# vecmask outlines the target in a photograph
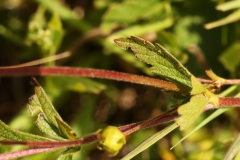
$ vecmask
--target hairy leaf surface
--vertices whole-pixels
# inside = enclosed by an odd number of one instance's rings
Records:
[[[191,82],[191,73],[173,56],[165,49],[160,45],[158,44],[153,44],[140,38],[131,36],[130,38],[120,38],[115,40],[116,44],[125,49],[131,48],[131,49],[135,54],[138,59],[152,66],[151,69],[152,72],[158,75],[175,83],[189,87],[190,91],[192,87]]]

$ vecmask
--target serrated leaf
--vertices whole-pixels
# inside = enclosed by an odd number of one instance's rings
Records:
[[[173,148],[184,140],[192,134],[208,123],[218,116],[222,114],[223,113],[228,110],[228,108],[224,108],[220,110],[218,110],[216,111],[209,116],[205,119],[192,130],[185,136],[176,144],[171,148],[171,149]],[[233,92],[234,92],[234,91],[237,87],[237,85],[233,85],[235,86],[232,86],[220,94],[219,96],[223,97],[228,95]],[[235,97],[239,97],[240,95],[240,93],[235,96]]]
[[[140,38],[131,36],[130,38],[120,38],[115,40],[116,44],[125,49],[131,48],[131,49],[135,54],[138,59],[148,64],[152,65],[151,70],[154,73],[158,75],[175,83],[188,87],[190,92],[192,87],[191,82],[191,74],[181,63],[159,44],[155,44],[155,45],[148,41],[146,41]]]
[[[205,107],[209,100],[208,97],[207,97],[202,94],[203,95],[198,95],[191,97],[190,102],[186,102],[188,103],[182,105],[178,108],[178,112],[181,116],[178,118],[177,118],[176,122],[180,127],[181,130],[184,130],[190,127],[199,116],[202,112],[204,107]]]
[[[40,136],[31,134],[19,131],[12,129],[7,125],[1,121],[0,122],[0,137],[2,137],[10,140],[17,141],[50,141],[54,139],[52,139],[47,138]]]
[[[37,121],[36,119],[36,124],[40,130],[52,138],[58,140],[64,140],[64,137],[63,139],[60,135],[56,134],[59,132],[57,128],[54,126],[48,123],[48,122],[45,117],[43,113],[40,113],[38,116]]]
[[[181,130],[184,130],[190,127],[203,111],[204,107],[208,104],[211,104],[217,107],[218,105],[218,97],[212,93],[206,90],[204,93],[195,95],[191,97],[190,101],[182,105],[178,108],[178,113],[180,116],[181,117],[177,118],[176,122],[180,127]]]

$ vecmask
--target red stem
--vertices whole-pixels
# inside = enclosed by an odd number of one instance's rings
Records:
[[[164,89],[166,90],[180,92],[178,91],[185,92],[185,93],[190,91],[190,89],[180,85],[177,85],[173,83],[166,81],[158,79],[141,76],[124,73],[112,71],[103,70],[87,68],[82,68],[62,67],[31,67],[27,68],[1,68],[0,71],[0,76],[22,76],[45,75],[64,76],[62,75],[73,76],[79,76],[95,78],[101,78],[115,80],[134,83],[139,84],[145,85],[152,86]]]
[[[236,98],[226,97],[221,98],[223,97],[219,98],[219,107],[230,107],[228,106],[232,107],[230,106],[235,107],[240,107],[240,98]]]
[[[61,147],[52,147],[50,148],[38,148],[23,150],[9,153],[1,154],[0,153],[0,158],[1,160],[14,159],[26,156],[37,154],[56,150],[63,148]]]
[[[95,133],[90,135],[89,135],[76,140],[58,141],[45,142],[43,141],[38,142],[30,141],[32,142],[22,141],[0,141],[1,144],[10,145],[14,145],[18,144],[23,145],[43,147],[69,147],[81,145],[91,143],[100,139],[100,135],[99,133]],[[118,129],[122,131],[125,136],[131,134],[136,131],[140,129],[144,129],[172,121],[179,117],[179,116],[177,112],[177,107],[175,107],[170,110],[152,119],[141,122],[131,124],[119,127]],[[231,106],[240,107],[240,98],[221,98],[223,97],[219,98],[219,105],[218,107],[211,104],[206,105],[206,106],[203,111],[220,107]]]
[[[4,141],[6,140],[0,141],[0,144],[9,145],[24,145],[38,147],[69,147],[78,146],[91,143],[100,139],[100,134],[98,133],[93,133],[95,134],[88,135],[76,140],[58,141]],[[175,107],[174,110],[171,110],[163,114],[149,120],[148,120],[141,122],[131,124],[120,127],[118,129],[123,132],[124,135],[128,135],[140,129],[143,129],[151,127],[165,123],[172,121],[176,118],[178,117],[178,116],[177,112],[173,112],[177,109]]]

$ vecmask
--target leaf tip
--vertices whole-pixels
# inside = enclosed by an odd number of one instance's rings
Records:
[[[30,81],[31,85],[36,86],[40,86],[36,79],[33,77],[31,77],[31,83]]]

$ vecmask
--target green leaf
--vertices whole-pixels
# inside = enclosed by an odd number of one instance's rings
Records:
[[[54,82],[54,87],[68,90],[67,89],[78,92],[86,92],[93,93],[97,94],[104,90],[106,87],[105,85],[101,83],[91,79],[82,77],[60,77],[62,78],[55,77],[51,77],[53,82]]]
[[[240,1],[239,0],[236,0],[232,1],[228,1],[217,6],[216,9],[223,11],[227,11],[233,9],[240,8]]]
[[[208,97],[207,97],[202,94],[200,95],[196,95],[192,97],[191,96],[190,102],[186,102],[188,103],[182,105],[178,108],[178,112],[181,116],[178,118],[177,118],[176,122],[180,127],[181,130],[185,130],[186,129],[193,124],[193,123],[199,116],[202,112],[204,107],[205,107],[209,100]]]
[[[37,108],[41,109],[41,105],[36,94],[35,94],[29,98],[29,102],[27,107],[28,107],[29,112],[31,116],[33,115]]]
[[[137,147],[132,151],[126,155],[126,156],[121,159],[122,160],[129,160],[135,156],[148,148],[155,143],[161,139],[169,133],[178,127],[179,126],[175,123],[167,127],[155,134],[150,137],[144,141]]]
[[[48,27],[47,27],[50,31],[50,35],[49,39],[51,40],[52,44],[50,48],[49,47],[50,51],[49,50],[50,55],[51,55],[55,54],[57,50],[58,50],[61,43],[62,43],[63,35],[64,37],[64,32],[62,27],[62,23],[60,18],[58,14],[55,12],[53,12],[52,16],[48,24]]]
[[[45,117],[43,113],[40,113],[38,116],[38,118],[36,122],[36,124],[40,130],[52,138],[58,140],[63,140],[65,139],[58,134],[59,133],[58,129],[54,126],[53,126],[50,124],[48,122]]]
[[[191,126],[194,122],[199,116],[203,111],[204,107],[208,104],[214,105],[216,108],[218,105],[218,97],[203,87],[203,86],[197,79],[193,78],[194,79],[193,82],[195,81],[200,84],[195,85],[192,91],[193,91],[198,94],[191,97],[190,101],[182,105],[178,108],[178,114],[181,115],[179,118],[177,118],[176,122],[180,127],[181,130],[184,130]]]
[[[142,0],[140,4],[138,1],[133,1],[125,0],[121,3],[113,3],[109,4],[108,10],[106,12],[103,17],[103,24],[102,22],[101,27],[105,32],[109,32],[116,27],[121,26],[126,26],[135,22],[139,20],[139,19],[144,20],[142,19],[152,18],[157,16],[164,11],[166,6],[166,2],[160,2],[157,0],[153,0],[143,1]],[[149,11],[144,13],[146,14],[142,14],[143,10],[147,10]],[[149,7],[151,7],[151,10],[149,10]]]
[[[68,148],[61,153],[61,156],[65,157],[64,156],[66,157],[69,156],[70,159],[70,156],[74,153],[78,152],[81,148],[80,146],[75,146],[77,147],[72,147]]]
[[[216,111],[209,116],[205,119],[198,125],[189,133],[185,136],[176,144],[171,148],[173,148],[184,140],[192,134],[208,123],[212,121],[212,120],[223,113],[228,110],[228,108],[224,108],[220,110],[218,110]],[[237,86],[238,85],[233,85],[235,86],[232,86],[220,94],[221,95],[218,95],[223,97],[228,95],[236,90]],[[238,97],[240,96],[240,92],[239,94],[234,97]]]
[[[202,84],[196,77],[192,75],[191,77],[191,81],[192,87],[193,87],[191,91],[191,95],[195,95],[203,93],[207,93],[208,92],[204,86]]]
[[[90,27],[90,25],[84,21],[79,18],[72,10],[64,5],[60,2],[56,0],[50,0],[52,1],[46,0],[36,0],[38,3],[45,7],[50,11],[52,12],[56,12],[61,18],[61,19],[65,21],[70,25],[74,27],[80,31],[87,31]]]
[[[41,136],[31,134],[19,131],[12,129],[7,125],[1,121],[0,122],[0,137],[2,137],[10,140],[17,141],[52,141],[53,139],[46,138]]]
[[[174,38],[176,39],[178,43],[178,47],[183,49],[187,50],[190,45],[194,44],[198,45],[201,41],[201,37],[198,32],[195,32],[194,26],[202,26],[203,21],[202,17],[194,15],[189,16],[188,14],[188,16],[184,16],[176,23],[174,23],[174,30],[173,35],[174,33]]]
[[[72,155],[60,155],[57,160],[72,160]]]
[[[175,83],[188,87],[190,91],[192,87],[191,82],[191,73],[174,57],[166,50],[160,45],[158,44],[153,45],[153,44],[140,38],[134,37],[133,36],[129,38],[120,38],[115,40],[116,44],[125,49],[131,48],[131,49],[135,54],[138,59],[148,64],[152,65],[151,70],[154,73],[158,75]]]
[[[149,30],[153,31],[151,32],[156,32],[162,30],[166,28],[169,28],[173,23],[173,19],[171,18],[166,18],[160,21],[152,22],[146,24],[138,25],[133,25],[125,29],[119,31],[112,34],[107,38],[111,41],[113,40],[111,39],[115,39],[119,37],[126,36],[130,36],[134,34],[136,36],[140,36],[149,33]]]
[[[50,128],[57,128],[61,134],[65,137],[69,139],[75,139],[77,138],[75,133],[73,132],[72,131],[71,127],[65,122],[63,120],[55,109],[51,102],[48,98],[45,92],[39,84],[35,78],[32,79],[32,83],[34,86],[34,88],[36,96],[32,96],[36,99],[36,98],[39,100],[32,101],[32,103],[33,105],[40,104],[41,110],[44,114],[44,117],[49,125],[53,127]],[[57,132],[56,132],[57,134],[59,133]],[[46,130],[45,132],[47,132]]]
[[[223,159],[224,160],[232,160],[237,153],[239,152],[240,148],[240,132],[236,138],[235,138],[234,142],[228,150],[226,154]]]
[[[240,18],[240,9],[239,9],[235,11],[229,15],[228,16],[216,21],[209,23],[208,23],[204,25],[206,29],[210,29],[225,25],[231,23],[238,21]]]
[[[32,78],[32,84],[34,85],[34,89],[36,96],[37,97],[42,111],[46,117],[46,118],[50,124],[55,125],[53,126],[58,127],[58,124],[55,118],[56,117],[57,117],[62,120],[62,119],[58,113],[55,109],[51,102],[48,98],[45,92],[39,84],[35,78]]]
[[[220,55],[219,59],[220,61],[228,71],[232,72],[236,72],[235,71],[240,64],[240,58],[239,54],[240,46],[240,42],[237,42],[235,43],[230,46]]]
[[[72,131],[71,127],[65,122],[57,117],[55,117],[58,124],[58,127],[61,133],[65,136],[66,136],[66,138],[73,140],[77,138],[76,134]]]
[[[22,40],[21,36],[10,30],[9,28],[2,25],[0,25],[0,35],[2,36],[13,43],[19,46],[24,46],[24,44]]]

